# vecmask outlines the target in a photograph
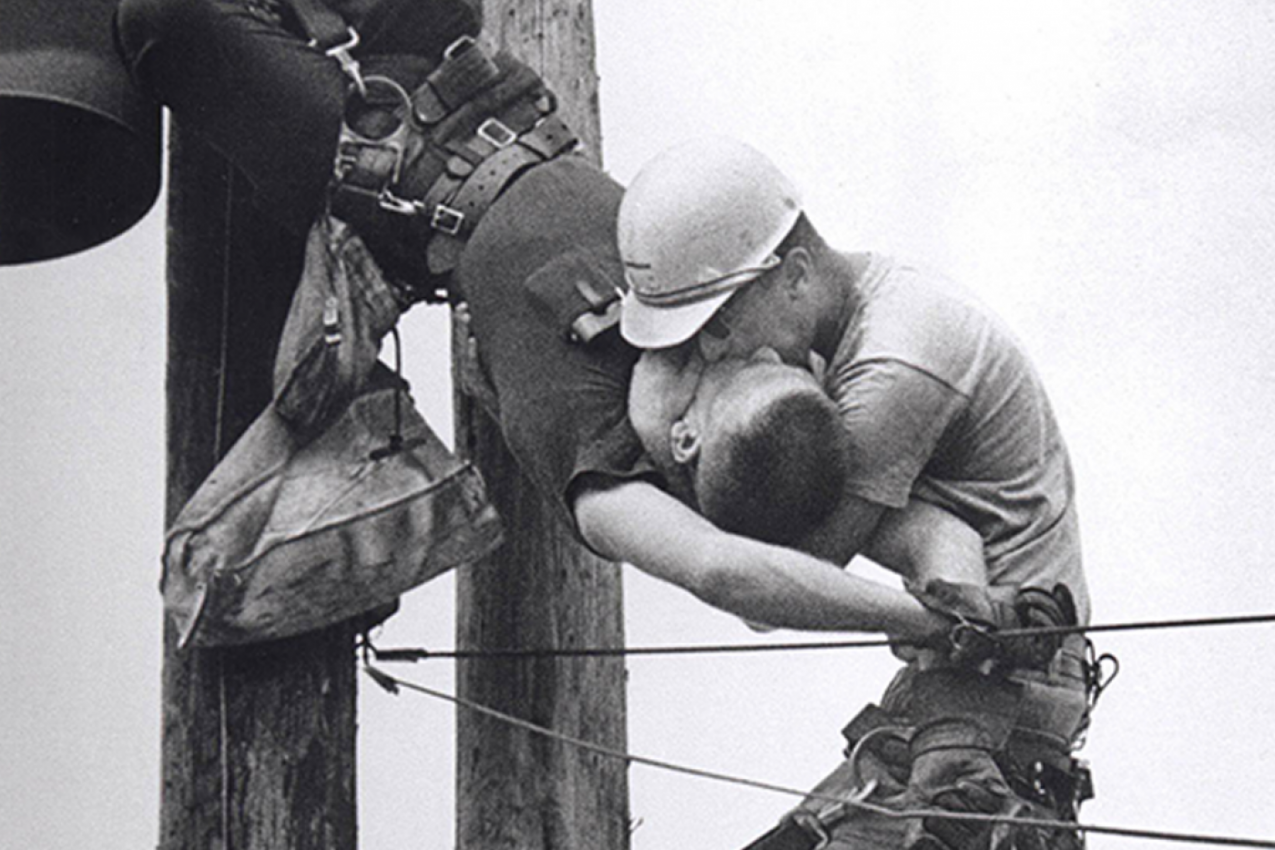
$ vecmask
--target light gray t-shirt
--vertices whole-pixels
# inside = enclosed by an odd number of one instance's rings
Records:
[[[1041,382],[1016,339],[971,293],[946,279],[873,254],[861,282],[859,302],[828,368],[825,381],[847,424],[855,456],[850,488],[860,497],[891,508],[903,508],[910,495],[948,509],[982,534],[991,583],[1047,587],[1064,581],[1074,593],[1083,623],[1089,619],[1089,601],[1082,568],[1073,478],[1067,451]]]

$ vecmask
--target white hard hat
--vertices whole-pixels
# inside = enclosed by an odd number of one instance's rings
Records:
[[[710,137],[679,144],[654,157],[642,168],[624,195],[618,214],[618,243],[630,289],[621,302],[621,333],[628,342],[643,348],[659,348],[677,345],[693,336],[735,291],[778,263],[773,254],[802,212],[797,188],[769,159],[751,147],[731,138]]]

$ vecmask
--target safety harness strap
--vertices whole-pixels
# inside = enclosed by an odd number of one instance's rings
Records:
[[[426,197],[426,211],[431,217],[430,226],[436,231],[429,242],[427,258],[431,272],[441,274],[454,268],[458,261],[466,240],[484,213],[513,178],[530,166],[552,159],[575,145],[576,139],[564,122],[556,116],[548,116],[525,133],[517,134],[507,146],[496,149],[466,178],[457,184],[447,173],[439,179]],[[440,194],[445,195],[445,200],[430,203]]]
[[[489,57],[472,38],[464,37],[447,49],[442,63],[411,94],[386,76],[368,75],[362,88],[353,88],[339,140],[331,196],[332,213],[354,224],[399,234],[398,242],[417,258],[408,264],[439,281],[454,269],[475,226],[504,188],[523,170],[572,150],[578,138],[555,113],[556,101],[531,69],[507,56]],[[372,139],[362,133],[369,122],[393,127],[389,132]]]
[[[503,75],[501,68],[472,38],[464,37],[451,45],[445,52],[442,64],[432,72],[414,94],[414,106],[418,119],[427,124],[435,123],[498,81]]]
[[[1002,722],[993,718],[986,731],[990,733],[986,741],[976,742],[986,746],[1010,787],[1022,799],[1047,807],[1060,817],[1074,817],[1081,803],[1093,797],[1093,785],[1090,771],[1085,763],[1072,755],[1070,743],[1063,735],[1026,727],[1017,723],[1007,730]],[[947,739],[941,723],[919,728],[915,726],[917,718],[895,714],[870,703],[841,730],[847,741],[847,755],[878,730],[905,724],[909,731],[905,736],[885,736],[873,742],[872,750],[888,768],[906,773],[920,750],[940,749],[954,741]],[[1023,698],[1029,702],[1041,697],[1029,689]],[[1036,714],[1027,705],[1020,713],[1024,718]],[[961,729],[954,732],[960,738]]]
[[[337,60],[352,82],[340,133],[329,197],[329,212],[373,236],[393,260],[393,275],[403,301],[446,299],[446,282],[479,220],[507,185],[525,169],[573,150],[579,140],[555,113],[556,101],[533,70],[505,55],[492,57],[470,36],[462,36],[444,51],[442,62],[410,93],[387,75],[364,75],[353,53],[359,42],[357,31],[321,0],[281,0],[290,6],[312,46]],[[580,312],[590,314],[576,336],[587,339],[614,323],[612,304],[594,305],[586,299]],[[375,133],[368,126],[389,127]]]
[[[441,154],[446,156],[445,168],[423,194],[422,211],[431,217],[431,222],[436,229],[451,235],[468,235],[476,221],[451,220],[434,224],[436,219],[449,217],[437,211],[440,205],[451,207],[453,212],[470,213],[461,208],[460,197],[468,184],[489,182],[500,170],[499,161],[506,161],[515,168],[521,167],[523,154],[536,154],[541,161],[550,158],[575,143],[574,137],[559,118],[546,114],[536,103],[524,100],[509,105],[497,114],[486,118],[467,134],[444,142]],[[557,139],[558,143],[550,145],[547,140]],[[553,147],[552,151],[546,152],[545,147]]]

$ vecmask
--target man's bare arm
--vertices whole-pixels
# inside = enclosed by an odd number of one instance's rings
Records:
[[[609,559],[630,563],[645,572],[683,588],[709,604],[747,620],[784,628],[878,632],[901,638],[920,639],[947,632],[949,621],[927,610],[909,594],[844,572],[838,567],[799,552],[726,533],[648,482],[632,481],[586,488],[576,496],[574,509],[579,529],[590,546]]]
[[[819,558],[844,565],[857,555],[862,555],[921,587],[932,579],[940,578],[948,581],[983,586],[988,584],[982,538],[978,532],[950,512],[913,497],[904,509],[888,509],[847,493],[825,522],[803,540],[798,548]]]
[[[863,551],[863,555],[896,572],[920,588],[933,579],[984,587],[989,584],[982,538],[973,528],[946,510],[913,497],[905,509],[885,511]]]

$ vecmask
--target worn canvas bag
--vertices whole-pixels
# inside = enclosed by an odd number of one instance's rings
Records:
[[[500,526],[477,471],[451,454],[419,415],[401,383],[372,380],[379,340],[399,315],[391,291],[360,241],[337,221],[324,219],[311,231],[305,269],[286,324],[275,368],[276,396],[192,496],[167,533],[161,587],[166,610],[178,627],[181,646],[231,645],[279,638],[323,627],[392,604],[399,594],[453,567],[479,558],[500,543]]]
[[[275,407],[278,413],[301,435],[314,434],[333,419],[365,385],[378,359],[381,340],[394,326],[403,310],[379,267],[363,243],[343,221],[322,215],[309,232],[303,273],[282,332],[274,368]]]

